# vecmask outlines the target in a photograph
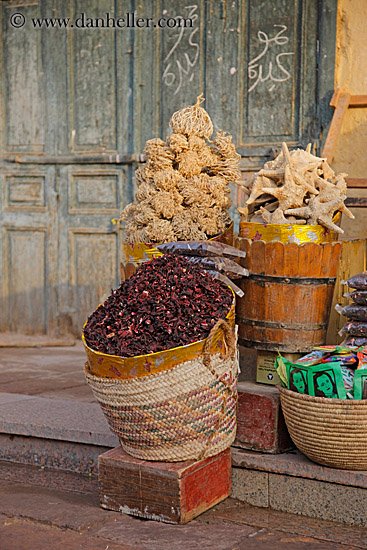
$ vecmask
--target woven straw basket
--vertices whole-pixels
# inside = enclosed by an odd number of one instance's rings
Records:
[[[305,395],[277,386],[280,392],[280,400],[287,427],[291,437],[297,448],[313,461],[326,466],[343,469],[358,470],[367,470],[367,400],[356,400],[330,399]]]
[[[210,346],[211,334],[207,339],[203,354],[193,360],[184,362],[164,371],[138,378],[126,379],[116,379],[97,377],[91,373],[88,363],[84,366],[86,378],[97,400],[100,404],[110,428],[118,437],[122,448],[132,456],[145,460],[174,461],[195,460],[215,455],[228,448],[235,439],[236,425],[237,385],[238,364],[234,333],[226,321],[221,320],[212,328],[211,335],[219,326],[223,329],[227,350],[225,354],[207,352]]]

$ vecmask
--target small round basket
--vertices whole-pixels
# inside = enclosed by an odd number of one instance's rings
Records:
[[[300,394],[291,390],[277,386],[280,392],[281,405],[289,433],[296,447],[314,462],[331,467],[350,470],[367,470],[367,400],[355,400],[331,399]]]

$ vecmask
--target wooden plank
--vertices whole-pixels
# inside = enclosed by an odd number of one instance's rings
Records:
[[[265,248],[268,244],[261,240],[259,241],[255,241],[253,242],[249,251],[249,254],[251,254],[251,269],[252,273],[257,273],[264,274],[266,270],[265,252]]]
[[[184,524],[226,498],[231,493],[231,458],[229,449],[213,457],[201,460],[171,463],[167,462],[154,462],[137,459],[124,452],[121,447],[110,450],[99,456],[99,485],[100,503],[103,508],[118,511],[131,515],[168,523]]]
[[[328,159],[327,160],[330,164],[333,158],[336,146],[337,141],[341,130],[342,122],[349,105],[350,97],[349,93],[342,92],[339,96],[338,101],[332,120],[329,130],[321,156]]]
[[[321,262],[320,261],[320,255],[316,252],[318,252],[318,245],[311,242],[307,242],[299,246],[299,266],[298,277],[318,277],[320,273]]]
[[[206,55],[205,88],[207,92],[207,108],[212,120],[215,129],[229,130],[233,136],[233,142],[238,143],[243,141],[242,129],[240,123],[243,119],[243,113],[244,103],[240,95],[232,92],[240,88],[242,76],[241,67],[244,61],[243,54],[247,54],[241,49],[242,37],[238,30],[244,26],[243,11],[243,2],[220,2],[213,0],[208,0],[206,11]]]
[[[367,178],[346,178],[346,180],[348,188],[367,188]]]
[[[331,106],[335,109],[337,106],[340,99],[342,93],[344,92],[342,88],[338,86],[338,87],[335,88],[334,92],[330,101],[330,106]]]
[[[366,238],[349,241],[342,241],[342,245],[336,282],[333,297],[327,335],[327,344],[335,344],[339,343],[345,338],[337,334],[346,321],[346,318],[338,314],[335,310],[335,305],[340,303],[343,307],[351,301],[342,295],[350,290],[345,286],[340,284],[341,280],[346,280],[350,277],[366,269]]]
[[[45,146],[46,110],[45,101],[45,79],[43,71],[42,46],[42,32],[27,25],[22,28],[14,28],[10,23],[12,14],[19,12],[19,8],[9,2],[2,2],[1,8],[3,12],[4,29],[2,34],[2,38],[4,50],[3,99],[6,112],[5,126],[6,151],[43,151]],[[23,5],[21,13],[27,21],[41,16],[40,2]]]
[[[363,197],[348,197],[345,201],[346,206],[351,207],[359,207],[366,208],[367,206],[367,198]]]
[[[367,107],[367,94],[363,95],[352,95],[351,98],[349,105],[350,108],[360,108]]]
[[[135,162],[144,162],[145,160],[144,156],[140,154],[118,154],[113,154],[77,155],[59,155],[55,156],[49,155],[45,156],[37,155],[6,155],[5,160],[8,162],[20,164],[97,164],[95,163],[104,164],[131,164]]]

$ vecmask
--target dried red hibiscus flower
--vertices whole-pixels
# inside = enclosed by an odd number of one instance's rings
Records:
[[[206,338],[218,319],[225,318],[231,307],[233,296],[229,288],[219,281],[214,280],[206,271],[197,266],[192,266],[185,257],[162,256],[142,265],[138,271],[117,289],[113,291],[110,297],[90,316],[84,329],[84,334],[87,345],[94,350],[108,354],[129,357],[152,353],[191,343]]]

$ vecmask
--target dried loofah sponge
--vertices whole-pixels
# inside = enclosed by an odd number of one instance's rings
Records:
[[[165,191],[172,191],[176,188],[178,183],[183,179],[182,175],[176,170],[162,170],[154,173],[153,177],[153,181],[157,189]]]
[[[172,151],[176,154],[178,154],[187,151],[190,147],[189,142],[186,136],[182,134],[178,133],[174,133],[167,137],[167,144]]]
[[[172,222],[172,228],[174,232],[176,240],[206,240],[207,236],[196,220],[197,220],[196,213],[189,210],[191,209],[185,209],[184,211],[177,215],[173,217]]]
[[[175,157],[173,153],[163,140],[158,138],[156,139],[152,139],[146,142],[144,153],[147,159],[147,168],[154,171],[155,170],[171,168]]]
[[[151,199],[150,204],[157,214],[161,215],[163,218],[170,219],[175,215],[182,211],[184,209],[181,205],[183,201],[183,197],[176,191],[172,193],[165,191],[160,191],[155,194],[155,196]]]
[[[173,132],[165,141],[158,138],[147,141],[144,151],[147,163],[135,172],[137,188],[135,202],[127,206],[120,216],[122,220],[127,221],[126,234],[129,241],[136,242],[144,238],[144,242],[168,242],[174,240],[205,240],[223,232],[231,222],[227,211],[231,204],[229,183],[236,183],[240,176],[239,165],[240,156],[236,152],[230,135],[224,132],[218,132],[211,146],[206,140],[212,135],[213,126],[208,114],[200,105],[205,99],[199,96],[195,105],[185,108],[173,114],[170,124]]]
[[[197,99],[197,101],[195,105],[179,110],[172,115],[170,122],[170,126],[174,133],[183,134],[187,136],[198,136],[207,139],[209,139],[213,132],[213,124],[207,112],[200,105],[204,102],[203,93]]]
[[[188,150],[180,155],[178,158],[178,170],[182,176],[186,178],[190,178],[201,173],[202,167],[198,154],[194,151]]]

